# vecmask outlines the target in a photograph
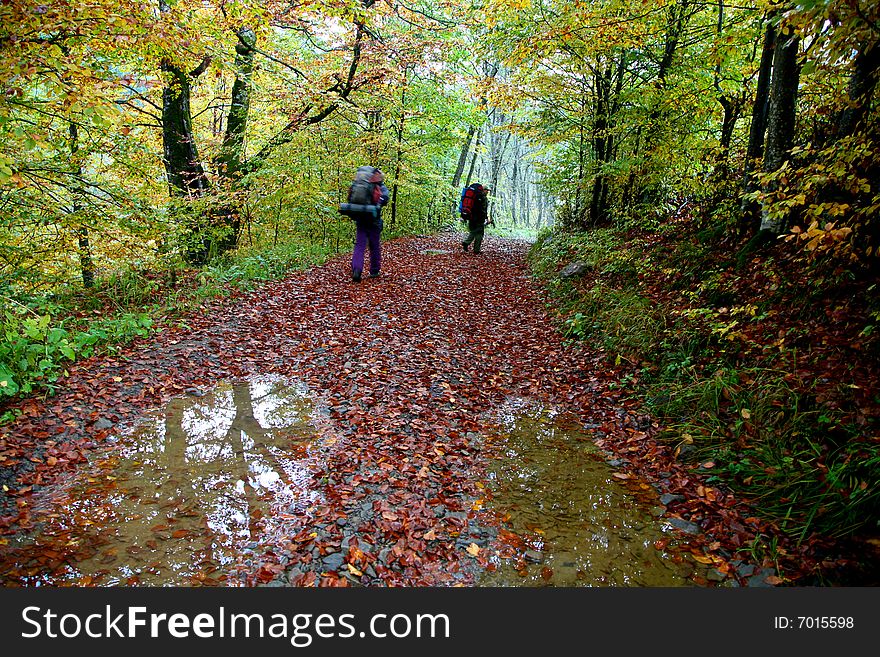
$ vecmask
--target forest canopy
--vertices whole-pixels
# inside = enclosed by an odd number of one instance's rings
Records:
[[[666,209],[699,196],[713,221],[740,234],[793,229],[811,251],[833,251],[852,260],[870,260],[877,247],[872,99],[877,75],[878,8],[867,1],[750,2],[490,0],[472,3],[375,1],[252,2],[12,2],[3,3],[0,183],[3,187],[0,261],[6,293],[50,287],[79,277],[88,288],[97,277],[133,263],[154,268],[175,260],[198,265],[237,246],[289,240],[326,241],[341,230],[335,208],[356,166],[367,161],[385,170],[393,186],[391,224],[403,230],[440,227],[451,217],[460,184],[480,176],[496,190],[493,210],[503,221],[535,227],[557,219],[576,228],[605,224],[626,217],[662,217]]]

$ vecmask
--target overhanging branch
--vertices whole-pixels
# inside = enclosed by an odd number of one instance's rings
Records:
[[[354,81],[361,57],[363,37],[367,32],[362,22],[357,22],[355,39],[352,51],[352,58],[345,79],[338,82],[325,91],[325,94],[334,94],[335,98],[322,107],[316,109],[313,105],[309,105],[295,117],[288,122],[283,129],[272,138],[255,154],[244,163],[242,169],[244,173],[249,173],[257,169],[271,154],[275,149],[293,140],[299,130],[305,127],[319,123],[325,119],[338,109],[341,103],[345,102],[348,96],[354,88]]]

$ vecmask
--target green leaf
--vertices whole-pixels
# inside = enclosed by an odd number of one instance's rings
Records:
[[[58,328],[54,328],[49,331],[47,338],[47,342],[50,344],[57,344],[61,342],[67,335],[67,331],[63,329]]]
[[[0,364],[0,396],[12,396],[18,393],[19,387],[13,377],[12,373],[4,366]]]

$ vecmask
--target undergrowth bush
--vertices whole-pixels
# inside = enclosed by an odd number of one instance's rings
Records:
[[[648,356],[657,345],[665,323],[653,312],[652,305],[648,300],[634,292],[618,290],[602,284],[597,284],[569,303],[570,314],[565,320],[564,334],[568,337],[597,340],[606,352],[622,357],[632,362],[639,362]]]
[[[76,329],[64,327],[73,324],[73,320],[55,322],[50,314],[38,314],[26,306],[15,305],[3,313],[0,323],[0,397],[27,394],[38,388],[54,390],[54,384],[65,371],[66,365],[72,361],[93,355],[98,348],[104,345],[123,343],[135,337],[146,335],[154,321],[146,314],[125,313],[115,318],[92,320],[85,326]]]
[[[773,304],[787,303],[794,289],[802,297],[801,288],[773,270],[772,262],[761,263],[758,272],[770,281],[767,298],[742,300],[729,283],[728,262],[717,258],[710,238],[677,235],[674,249],[657,253],[636,238],[627,242],[608,229],[583,233],[542,233],[528,256],[533,270],[551,292],[566,338],[592,341],[619,364],[622,356],[640,369],[640,390],[648,409],[665,427],[659,439],[669,441],[679,458],[713,464],[706,472],[712,482],[735,490],[755,503],[756,510],[799,541],[814,533],[833,537],[880,529],[880,442],[869,437],[874,424],[857,424],[841,404],[827,404],[813,382],[795,368],[795,350],[809,347],[802,326],[788,326],[784,335],[762,327],[778,313]],[[558,277],[558,270],[577,259],[591,263],[591,272],[577,283]],[[635,280],[662,275],[665,291],[657,302],[645,298]],[[781,370],[759,364],[754,354],[768,353],[768,347],[781,367],[790,352],[792,365]],[[871,314],[863,334],[871,335],[877,315]]]
[[[237,289],[252,289],[255,283],[281,278],[291,271],[309,266],[323,261],[329,254],[329,249],[317,244],[285,243],[266,250],[252,250],[245,252],[241,251],[229,254],[212,262],[202,270],[200,277],[202,284],[212,289],[216,286],[230,286]]]
[[[116,347],[136,337],[145,336],[160,322],[193,309],[206,299],[224,295],[235,289],[252,289],[257,283],[282,277],[291,271],[321,262],[329,255],[329,248],[307,243],[284,243],[268,249],[241,250],[224,256],[197,272],[184,270],[180,264],[162,269],[134,266],[122,271],[109,273],[99,280],[94,289],[60,288],[48,294],[18,294],[8,288],[2,291],[5,309],[0,317],[0,400],[41,390],[52,393],[59,378],[65,374],[70,363]],[[2,420],[11,419],[7,413]]]
[[[880,511],[880,491],[875,484],[880,480],[880,445],[875,441],[865,440],[863,427],[853,426],[839,413],[818,403],[807,382],[792,386],[789,373],[770,370],[729,370],[717,371],[713,376],[654,386],[649,392],[653,412],[665,425],[664,437],[695,460],[714,463],[711,481],[722,482],[756,500],[761,510],[786,530],[801,540],[814,531],[829,536],[843,536],[863,528],[876,529]]]

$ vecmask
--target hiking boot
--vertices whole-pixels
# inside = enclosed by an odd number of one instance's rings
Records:
[[[374,279],[380,277],[380,272],[375,272],[377,273],[370,273],[369,277]]]
[[[466,242],[462,242],[463,251],[466,252],[469,250],[469,244]]]
[[[352,282],[357,283],[361,281],[361,272],[359,271],[353,271],[352,274]]]

